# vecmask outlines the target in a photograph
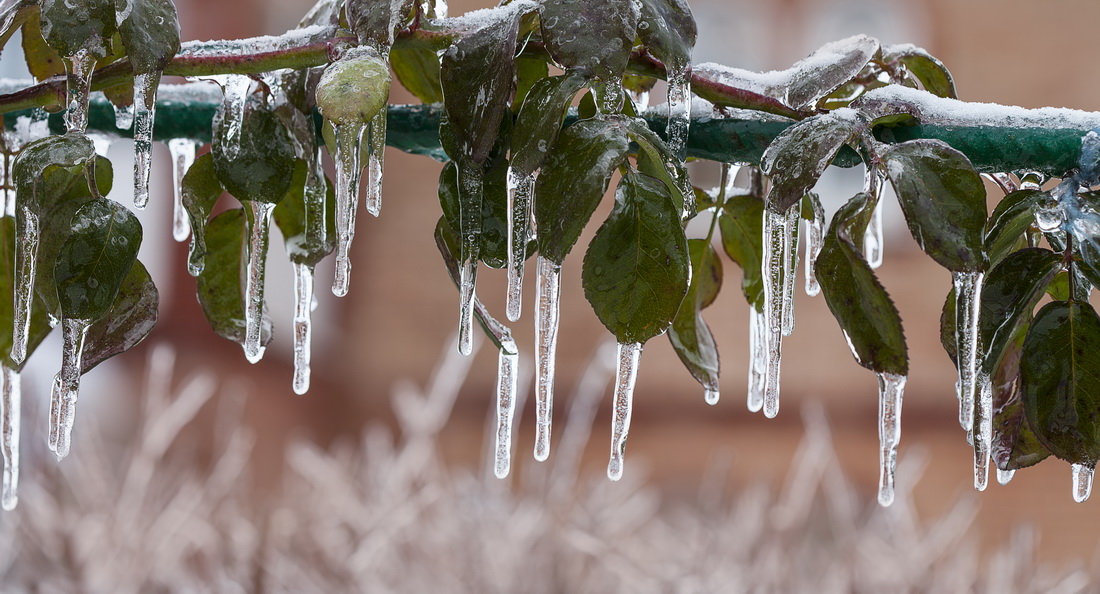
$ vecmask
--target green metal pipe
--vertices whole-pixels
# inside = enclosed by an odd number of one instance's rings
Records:
[[[919,124],[877,129],[876,134],[880,140],[893,143],[920,138],[939,139],[966,154],[979,171],[988,173],[1033,170],[1058,177],[1076,166],[1083,136],[1088,130],[1031,128],[955,127]],[[757,163],[770,142],[792,123],[770,119],[753,120],[733,118],[709,117],[693,121],[688,142],[688,156],[722,162]],[[442,111],[439,106],[429,105],[389,106],[387,144],[401,150],[438,159],[445,159],[438,140],[438,127]],[[210,142],[211,121],[219,105],[210,102],[158,100],[155,123],[155,139],[164,141],[176,138],[190,138],[204,142]],[[131,138],[133,130],[122,130],[115,127],[113,109],[105,99],[96,98],[90,104],[89,129],[109,135]],[[860,159],[856,152],[845,147],[834,161],[834,166],[849,167],[859,164]],[[662,135],[667,121],[664,116],[646,115],[649,126]],[[4,124],[10,129],[19,117],[31,116],[30,110],[4,114]],[[62,134],[65,128],[60,114],[51,114],[49,118],[50,130]]]

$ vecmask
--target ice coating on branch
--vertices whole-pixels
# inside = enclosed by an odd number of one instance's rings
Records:
[[[0,493],[0,506],[9,511],[15,508],[18,500],[20,427],[21,407],[21,385],[19,372],[4,365],[0,374],[0,444],[0,452],[2,452],[4,464],[2,486]]]
[[[66,125],[69,132],[85,132],[88,121],[88,107],[92,74],[96,61],[96,57],[84,48],[73,55],[64,57],[63,61],[66,69],[67,95],[68,101],[65,116]]]
[[[516,321],[520,318],[522,310],[522,285],[526,256],[526,247],[530,236],[531,202],[535,175],[520,176],[510,168],[507,175],[508,209],[508,230],[507,243],[508,257],[506,314],[509,321]]]
[[[783,236],[784,245],[783,250],[785,261],[783,272],[783,336],[790,336],[793,332],[795,323],[794,310],[794,299],[798,264],[797,237],[797,232],[799,221],[799,205],[795,204],[787,212],[787,219]]]
[[[75,420],[75,411],[79,393],[79,386],[82,367],[82,360],[85,338],[90,322],[86,320],[64,318],[62,322],[63,340],[61,369],[55,380],[55,394],[51,409],[50,448],[59,460],[67,456],[70,450],[71,436]]]
[[[387,110],[383,109],[375,115],[368,126],[367,132],[368,140],[368,162],[367,166],[368,176],[366,202],[366,207],[369,213],[375,217],[379,216],[382,202],[382,191],[384,160],[384,152],[386,140]]]
[[[336,222],[337,240],[336,269],[332,291],[337,296],[345,296],[348,292],[350,280],[350,250],[355,231],[356,212],[358,207],[361,168],[360,157],[360,143],[366,127],[351,124],[336,126],[336,152],[335,156],[336,172]]]
[[[747,396],[747,407],[750,412],[758,412],[763,408],[768,354],[766,337],[767,337],[766,317],[764,313],[757,310],[755,306],[749,305],[749,366]]]
[[[560,276],[560,265],[540,255],[537,260],[536,349],[536,433],[534,451],[534,458],[540,462],[548,458],[550,449],[555,369],[556,348],[559,320]]]
[[[897,458],[897,448],[900,440],[901,428],[901,410],[906,376],[886,373],[878,373],[879,393],[879,425],[880,455],[880,473],[878,499],[879,505],[888,506],[893,503],[895,492],[895,473]]]
[[[957,387],[960,406],[959,420],[963,429],[969,432],[973,427],[974,411],[977,393],[977,354],[978,349],[977,336],[982,282],[985,275],[979,272],[954,272],[952,276],[956,294],[956,342],[957,346],[959,375]]]
[[[993,396],[991,378],[978,370],[977,385],[976,389],[978,398],[975,409],[975,423],[977,427],[977,434],[973,436],[974,468],[974,485],[977,490],[984,491],[988,484],[988,473],[992,443]]]
[[[245,316],[246,332],[243,347],[246,358],[250,363],[256,363],[263,357],[265,348],[262,343],[262,337],[264,302],[264,283],[271,214],[275,204],[251,200],[244,202],[251,213],[249,224],[249,238],[247,254],[245,301]]]
[[[813,220],[806,220],[805,229],[806,246],[805,277],[805,293],[810,296],[817,296],[820,292],[820,286],[817,280],[815,269],[816,261],[823,246],[826,225],[824,212],[819,200],[810,200],[812,210]]]
[[[294,344],[293,348],[294,372],[292,385],[295,393],[301,395],[309,391],[310,381],[311,339],[311,313],[313,308],[314,294],[314,272],[312,267],[304,263],[296,262],[294,268],[295,305],[293,322]]]
[[[182,59],[249,54],[258,54],[282,51],[292,48],[325,41],[332,35],[332,27],[321,25],[311,25],[290,30],[280,35],[271,35],[229,40],[191,40],[182,43],[177,57]]]
[[[242,130],[246,104],[254,82],[248,75],[229,74],[206,77],[220,85],[223,91],[223,107],[222,122],[225,132],[223,151],[226,157],[231,160],[239,154]]]
[[[1073,496],[1075,502],[1082,503],[1088,499],[1091,493],[1094,471],[1093,467],[1082,464],[1072,464],[1072,474]]]
[[[622,478],[625,452],[632,412],[632,401],[642,347],[642,343],[619,343],[617,353],[616,382],[612,413],[612,429],[611,452],[607,472],[608,478],[616,482]]]
[[[190,233],[190,223],[182,199],[182,179],[195,160],[196,152],[196,144],[192,140],[184,138],[170,140],[167,144],[171,155],[173,166],[174,197],[173,218],[173,237],[178,243],[186,240]]]
[[[112,103],[114,111],[116,127],[123,130],[129,129],[132,127],[134,120],[134,105],[120,105]]]
[[[1013,478],[1016,471],[1014,470],[1002,470],[998,468],[996,472],[997,476],[997,480],[1000,485],[1006,485],[1010,483]]]
[[[518,349],[509,331],[505,329],[498,356],[498,371],[496,393],[497,424],[494,463],[494,475],[502,480],[508,476],[510,469],[513,417],[515,412],[518,383],[518,372],[519,358]]]
[[[787,299],[788,276],[793,276],[793,270],[789,270],[794,234],[791,224],[791,216],[787,213],[776,213],[767,207],[764,212],[764,256],[762,264],[764,280],[764,342],[766,346],[765,388],[763,409],[766,417],[773,418],[779,413],[779,385],[781,358],[781,344],[791,304]]]
[[[155,113],[157,88],[160,78],[160,72],[137,74],[134,80],[134,175],[134,201],[136,209],[144,209],[148,203],[151,168],[153,132]]]
[[[13,317],[13,340],[11,352],[11,359],[18,364],[25,360],[27,352],[38,255],[39,237],[39,222],[38,217],[27,204],[22,204],[20,215],[17,219],[17,240],[15,246],[16,272]]]
[[[666,131],[670,151],[682,160],[686,154],[686,146],[691,118],[691,68],[689,63],[677,68],[671,69],[668,75],[668,121]]]

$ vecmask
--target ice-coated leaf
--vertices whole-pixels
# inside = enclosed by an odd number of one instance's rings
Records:
[[[1030,317],[1029,311],[1028,320],[1018,326],[1003,355],[995,373],[991,378],[993,397],[992,437],[990,455],[1000,470],[1014,470],[1034,465],[1050,455],[1049,451],[1041,444],[1028,424],[1018,383],[1020,356]]]
[[[444,100],[440,79],[440,58],[431,48],[414,45],[398,45],[391,50],[390,57],[390,63],[399,82],[411,93],[424,103],[440,103]]]
[[[1054,455],[1071,463],[1093,465],[1100,457],[1100,341],[1100,318],[1088,303],[1072,301],[1056,301],[1046,305],[1037,313],[1024,341],[1020,370],[1022,397],[1029,425],[1041,443]]]
[[[723,276],[722,264],[711,244],[705,239],[692,239],[687,241],[692,273],[688,292],[681,303],[668,332],[671,344],[681,361],[696,380],[707,390],[718,390],[720,365],[718,349],[713,334],[702,316],[702,310],[714,302],[721,287]]]
[[[498,156],[489,163],[484,173],[480,242],[479,256],[482,262],[493,268],[501,268],[507,266],[507,160]],[[458,167],[456,163],[448,162],[440,173],[439,196],[440,204],[449,227],[453,229],[459,229],[459,206]]]
[[[544,51],[525,53],[515,59],[516,71],[516,85],[512,107],[514,113],[520,110],[534,84],[539,81],[549,76],[549,57]]]
[[[815,269],[825,300],[844,333],[857,362],[873,371],[904,376],[908,374],[908,359],[906,342],[899,313],[863,256],[862,245],[865,230],[874,209],[872,197],[860,192],[836,213],[825,238]]]
[[[938,96],[953,98],[957,97],[954,81],[946,66],[938,59],[922,48],[911,45],[900,45],[883,48],[883,60],[887,62],[899,61],[921,83],[926,90]]]
[[[810,117],[787,128],[775,138],[765,151],[761,163],[762,171],[771,177],[772,185],[767,198],[767,206],[775,212],[785,212],[811,190],[840,149],[855,137],[866,124],[851,110],[838,111]]]
[[[28,335],[27,356],[23,363],[17,364],[11,360],[10,354],[12,345],[14,314],[13,306],[16,280],[15,253],[14,249],[16,240],[15,220],[11,217],[0,218],[0,354],[4,365],[11,369],[20,370],[38,346],[52,330],[47,317],[47,307],[40,300],[36,299],[32,308]]]
[[[958,367],[958,349],[956,331],[957,326],[956,321],[957,312],[956,305],[956,293],[953,287],[949,292],[942,308],[939,323],[939,332],[941,345],[956,368]]]
[[[675,203],[682,205],[686,199],[690,199],[694,196],[684,196],[681,187],[687,187],[687,182],[680,182],[687,179],[687,173],[683,162],[672,150],[669,145],[647,126],[644,120],[630,117],[627,121],[627,131],[631,140],[639,147],[637,158],[637,167],[640,172],[659,179],[664,183]],[[685,205],[690,212],[694,212],[694,203]]]
[[[345,8],[348,25],[357,35],[361,43],[369,43],[380,49],[387,49],[393,45],[396,33],[402,29],[411,21],[413,8],[415,4],[414,0],[348,0]]]
[[[219,336],[238,343],[244,343],[246,332],[244,294],[244,278],[242,268],[247,258],[245,247],[247,231],[244,210],[234,209],[219,214],[207,226],[207,252],[203,271],[198,277],[198,298],[207,319],[213,329]],[[271,340],[271,322],[265,311],[263,318],[261,345],[265,345]]]
[[[940,141],[920,139],[888,146],[882,156],[887,174],[895,190],[911,233],[923,250],[944,267],[954,272],[968,272],[982,270],[986,264],[983,248],[983,231],[986,220],[986,199],[984,185],[968,158],[959,151]]]
[[[35,10],[26,19],[21,31],[21,43],[25,62],[29,71],[35,79],[40,81],[65,73],[65,67],[61,57],[43,38],[41,32],[41,23],[39,13]]]
[[[442,58],[441,83],[444,94],[444,107],[459,154],[448,151],[452,158],[464,158],[479,164],[485,161],[496,142],[501,122],[507,109],[514,88],[516,67],[514,59],[521,13],[515,10],[502,10],[487,18],[483,27],[465,36],[449,48]]]
[[[992,376],[1018,328],[1028,318],[1049,284],[1061,268],[1061,256],[1051,251],[1039,248],[1027,248],[1013,253],[1006,257],[987,274],[982,287],[979,320],[979,358],[984,352],[984,359],[980,360],[984,372]]]
[[[764,200],[751,194],[729,197],[722,206],[719,221],[722,243],[725,253],[742,268],[741,290],[750,305],[762,312],[764,283],[762,275]]]
[[[435,238],[436,244],[451,279],[457,288],[460,283],[459,263],[455,255],[459,253],[459,240],[457,234],[444,217],[438,220],[435,230]],[[490,316],[485,308],[475,299],[473,313],[474,319],[478,321],[485,334],[498,350],[505,348],[495,330],[504,326],[501,323]]]
[[[214,167],[218,178],[227,191],[240,200],[275,203],[282,199],[289,190],[296,160],[295,150],[289,133],[274,113],[254,103],[249,103],[242,124],[239,149],[236,155],[232,157],[225,152],[227,127],[221,124],[221,118],[215,119],[214,138],[211,150]]]
[[[118,30],[130,61],[132,71],[136,74],[144,74],[162,71],[180,49],[180,28],[177,14],[173,0],[114,0],[119,19]]]
[[[987,221],[984,238],[984,249],[991,265],[995,265],[1018,247],[1026,231],[1035,221],[1034,210],[1041,201],[1049,196],[1046,192],[1035,190],[1019,190],[1006,195],[997,205]]]
[[[563,120],[574,96],[585,84],[585,79],[580,75],[566,75],[542,78],[535,82],[527,94],[520,109],[511,137],[511,166],[521,177],[534,172],[542,165],[561,130]]]
[[[589,245],[583,262],[582,279],[586,297],[599,319],[620,343],[642,343],[666,330],[670,324],[688,290],[690,267],[686,238],[680,224],[680,210],[662,181],[631,171],[623,179],[616,194],[615,207]]]
[[[48,167],[55,166],[65,168],[82,170],[97,158],[93,143],[85,136],[78,134],[67,134],[59,136],[51,136],[30,143],[18,155],[13,165],[12,176],[21,202],[37,212],[58,196],[45,193],[45,187],[40,184]]]
[[[103,318],[90,326],[86,335],[82,359],[82,373],[86,373],[103,361],[130,350],[146,338],[156,324],[158,316],[159,293],[144,265],[136,260],[124,280],[112,305]]]
[[[612,173],[625,161],[630,142],[620,119],[601,117],[580,121],[565,129],[553,146],[536,183],[534,207],[539,254],[560,265],[574,245],[607,189]]]
[[[786,89],[785,104],[795,108],[810,107],[846,82],[855,77],[879,50],[879,42],[874,38],[864,35],[858,35],[824,45],[809,56],[801,60],[788,69],[789,79]]]
[[[673,70],[690,62],[691,53],[696,41],[697,27],[689,6],[686,0],[642,0],[640,19],[638,25],[638,34],[643,45],[656,57]]]
[[[136,258],[142,239],[142,229],[139,221],[130,211],[118,203],[104,198],[97,198],[82,205],[74,214],[69,224],[70,232],[61,246],[53,266],[53,274],[62,317],[71,319],[99,320],[111,307]]]
[[[196,159],[183,178],[181,190],[183,204],[190,222],[192,237],[189,258],[194,275],[200,269],[206,253],[206,232],[207,222],[218,198],[225,191],[216,174],[213,155],[208,152]]]
[[[0,50],[4,47],[17,30],[33,15],[36,19],[38,14],[37,0],[12,0],[0,6]]]
[[[567,69],[576,69],[604,79],[621,77],[626,67],[635,36],[639,16],[635,4],[630,0],[545,0],[540,7],[542,36],[548,51],[556,63]]]
[[[324,202],[324,211],[325,223],[323,235],[319,237],[311,231],[306,204],[306,189],[305,185],[308,164],[300,159],[296,164],[290,190],[284,199],[279,202],[273,212],[273,219],[283,236],[290,261],[314,266],[325,257],[334,251],[336,246],[335,207],[335,196],[333,183],[326,183],[326,194]]]
[[[43,36],[47,43],[62,56],[72,56],[83,49],[98,57],[106,56],[110,47],[110,39],[116,30],[115,6],[112,0],[82,0],[75,2],[71,0],[41,0],[41,28]]]

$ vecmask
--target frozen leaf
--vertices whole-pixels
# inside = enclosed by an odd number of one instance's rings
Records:
[[[1009,347],[1020,326],[1027,320],[1050,282],[1061,269],[1062,257],[1048,250],[1037,248],[1027,248],[1008,255],[988,273],[982,289],[979,322],[979,354],[984,353],[984,361],[980,361],[983,371],[991,377],[998,367],[1001,358]]]
[[[899,61],[921,83],[924,89],[938,96],[953,98],[957,97],[954,81],[946,66],[938,59],[922,48],[907,44],[883,47],[883,60],[887,62]]]
[[[227,127],[216,121],[211,151],[215,171],[222,185],[237,199],[261,202],[277,203],[289,190],[296,157],[294,146],[288,132],[274,113],[254,104],[250,103],[243,120],[238,152],[233,158],[225,152]]]
[[[998,204],[987,221],[984,239],[984,249],[992,267],[1019,247],[1027,230],[1035,221],[1034,211],[1041,201],[1049,197],[1048,193],[1035,190],[1019,190],[1006,195]]]
[[[1049,451],[1041,444],[1028,424],[1021,396],[1018,378],[1020,358],[1023,342],[1030,319],[1029,311],[1028,320],[1019,325],[1000,361],[995,374],[991,379],[993,399],[992,437],[990,455],[999,470],[1015,470],[1036,464],[1049,456]]]
[[[72,56],[83,50],[95,56],[100,57],[107,55],[110,48],[110,40],[116,29],[115,7],[113,0],[82,0],[78,2],[67,0],[41,0],[41,28],[43,36],[47,43],[62,56]]]
[[[307,202],[308,189],[306,185],[307,164],[299,159],[295,168],[290,190],[284,199],[279,202],[273,213],[273,217],[283,236],[291,262],[313,266],[334,251],[336,243],[335,212],[335,192],[332,184],[325,184],[326,190],[320,210]],[[325,224],[321,228],[311,217],[322,216]]]
[[[540,19],[543,39],[550,54],[556,63],[568,70],[575,69],[605,79],[619,79],[625,70],[634,39],[639,17],[635,3],[630,0],[545,0],[540,7]]]
[[[721,262],[713,247],[704,239],[690,239],[688,243],[692,274],[688,292],[681,303],[668,332],[671,344],[682,362],[696,380],[709,391],[717,392],[719,387],[719,355],[714,336],[702,316],[702,310],[711,305],[716,298],[721,287],[723,274]]]
[[[53,262],[53,273],[61,313],[64,318],[95,321],[101,319],[111,307],[136,258],[142,239],[142,229],[137,219],[129,210],[117,203],[103,198],[97,198],[82,205],[74,214],[70,222],[70,232]]]
[[[440,79],[440,59],[436,52],[430,48],[413,45],[398,45],[391,50],[390,57],[390,63],[399,82],[411,93],[424,103],[440,103],[444,100]]]
[[[854,138],[866,124],[848,109],[844,113],[834,112],[805,119],[787,128],[768,146],[762,158],[761,165],[764,173],[772,177],[772,185],[767,198],[768,207],[776,212],[785,212],[811,190],[840,149]]]
[[[689,6],[685,0],[642,0],[640,19],[638,25],[638,34],[642,42],[651,53],[673,70],[690,63],[691,53],[696,41],[697,27]]]
[[[86,373],[103,361],[132,349],[147,337],[156,324],[159,301],[159,293],[148,272],[140,261],[135,261],[122,284],[110,309],[104,317],[89,327],[86,335],[82,361],[82,373]]]
[[[371,44],[380,49],[387,49],[394,44],[395,34],[407,25],[411,21],[415,0],[348,0],[345,9],[349,27],[356,33],[361,43]]]
[[[245,317],[243,264],[247,258],[245,243],[247,233],[244,210],[234,209],[219,214],[207,226],[207,251],[204,268],[198,278],[198,297],[205,316],[213,329],[219,336],[238,343],[244,343],[246,330]],[[263,319],[261,344],[266,345],[271,339],[271,322],[265,313]]]
[[[561,130],[563,121],[574,96],[585,84],[584,77],[576,75],[564,75],[542,78],[535,82],[527,94],[520,109],[511,137],[511,166],[519,175],[528,175],[534,173],[542,165]]]
[[[763,220],[765,205],[761,198],[750,195],[732,196],[723,204],[719,219],[722,243],[725,253],[742,268],[742,278],[741,289],[750,306],[762,311],[764,282],[761,274],[763,257]]]
[[[481,204],[481,222],[479,238],[479,258],[486,264],[494,268],[501,268],[507,265],[507,184],[506,180],[508,161],[499,157],[490,162],[484,174],[483,197]],[[451,162],[446,164],[440,174],[439,194],[440,204],[445,218],[452,229],[460,229],[460,199],[458,167],[456,163]]]
[[[178,52],[180,47],[180,26],[173,0],[115,0],[118,17],[118,30],[127,53],[132,70],[136,74],[147,74],[161,71]]]
[[[216,202],[224,191],[215,171],[213,154],[207,153],[196,159],[183,178],[182,187],[182,201],[191,225],[192,236],[189,252],[188,268],[191,275],[196,276],[202,271],[206,249],[206,229],[208,220]]]
[[[41,32],[41,23],[39,13],[36,11],[29,14],[22,28],[21,39],[24,60],[31,75],[40,81],[65,73],[65,67],[61,57],[43,38]]]

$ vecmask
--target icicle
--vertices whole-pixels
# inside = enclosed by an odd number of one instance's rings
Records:
[[[246,358],[251,363],[256,363],[263,357],[265,348],[262,344],[263,312],[264,308],[264,283],[270,221],[271,214],[275,204],[253,200],[245,202],[251,213],[249,224],[250,237],[248,247],[248,257],[246,277],[245,306],[246,336],[243,346]]]
[[[460,233],[461,239],[459,268],[460,276],[459,283],[460,301],[459,324],[459,352],[465,355],[472,353],[473,310],[476,299],[476,276],[480,257],[481,211],[483,192],[483,184],[482,171],[479,166],[465,164],[459,167],[460,217]]]
[[[628,91],[628,94],[635,106],[635,111],[640,114],[649,108],[649,91]]]
[[[515,412],[518,383],[518,370],[519,358],[517,346],[508,333],[502,338],[498,358],[497,397],[497,424],[494,471],[495,477],[503,479],[508,476],[510,468],[513,417]]]
[[[384,160],[384,151],[386,142],[387,110],[383,109],[372,119],[368,129],[368,178],[366,202],[366,207],[369,213],[375,217],[379,216],[381,207]]]
[[[763,408],[765,387],[765,376],[767,368],[766,317],[763,313],[757,310],[755,306],[750,305],[749,333],[750,337],[747,405],[750,412],[758,412]]]
[[[196,144],[189,138],[171,139],[167,144],[172,158],[173,168],[174,194],[173,227],[173,238],[178,242],[184,242],[190,233],[189,219],[183,205],[182,196],[182,182],[183,178],[195,160],[196,150]]]
[[[511,321],[516,321],[520,318],[522,309],[522,284],[526,255],[526,247],[530,236],[531,200],[535,177],[533,175],[521,176],[509,169],[507,176],[508,206],[508,284],[506,306],[507,318]]]
[[[818,199],[810,199],[813,213],[813,220],[806,221],[805,230],[806,259],[805,264],[805,293],[810,296],[817,296],[820,292],[820,286],[817,280],[815,270],[816,260],[823,246],[825,230],[825,221],[823,209]]]
[[[609,479],[616,481],[622,478],[625,450],[631,418],[632,400],[638,365],[643,345],[639,343],[618,343],[618,361],[616,371],[616,382],[613,407],[611,454],[607,472]]]
[[[295,306],[293,323],[294,327],[294,365],[293,388],[295,393],[301,395],[309,390],[310,380],[311,339],[311,316],[314,288],[313,267],[303,263],[294,263],[295,281]]]
[[[1078,503],[1083,503],[1089,498],[1093,482],[1094,468],[1083,464],[1072,464],[1073,495],[1074,501]]]
[[[60,426],[60,414],[62,397],[61,374],[55,374],[52,384],[49,414],[49,420],[48,447],[50,451],[56,451],[59,436]]]
[[[1002,470],[998,468],[997,471],[997,480],[1000,485],[1007,485],[1013,478],[1016,471],[1014,470]]]
[[[22,363],[26,357],[28,344],[32,305],[34,292],[39,239],[39,219],[26,204],[20,206],[20,216],[17,220],[16,262],[17,274],[15,285],[15,294],[13,318],[13,339],[11,358],[16,363]]]
[[[63,58],[67,76],[67,85],[68,107],[65,116],[65,121],[69,132],[85,132],[88,121],[88,107],[92,74],[97,58],[85,49],[81,49],[73,55]]]
[[[686,63],[682,66],[670,68],[668,76],[668,121],[666,131],[670,151],[682,160],[685,156],[686,145],[689,131],[691,111],[691,94],[690,77],[691,73],[690,64]]]
[[[116,128],[123,130],[126,130],[132,127],[134,120],[134,105],[119,105],[112,103],[114,110]]]
[[[800,207],[797,203],[787,211],[785,224],[782,238],[784,242],[783,251],[785,262],[783,270],[783,327],[782,332],[785,337],[793,333],[795,323],[794,312],[794,299],[796,280],[796,272],[798,267],[797,232],[800,215]]]
[[[155,115],[155,102],[160,76],[159,72],[136,74],[134,81],[134,104],[135,108],[134,121],[134,204],[137,209],[145,209],[149,199],[149,186],[151,169],[153,131]]]
[[[984,491],[988,483],[988,472],[991,449],[993,404],[992,385],[991,379],[984,373],[978,371],[976,380],[977,384],[976,389],[978,399],[974,414],[976,415],[975,422],[978,427],[978,434],[974,436],[973,442],[974,452],[974,485],[977,490]]]
[[[4,461],[2,492],[0,496],[0,506],[9,511],[16,507],[19,476],[19,461],[21,398],[21,388],[19,372],[4,365],[0,379],[2,394],[0,404],[2,415],[0,419],[0,431],[2,438],[0,445]]]
[[[623,109],[625,97],[621,77],[608,77],[596,90],[600,91],[596,94],[597,98],[597,107],[601,114],[609,115],[618,113]]]
[[[763,264],[765,312],[764,329],[764,340],[767,352],[765,382],[764,412],[766,417],[772,418],[777,415],[779,407],[779,385],[781,354],[781,341],[787,324],[789,305],[787,299],[788,275],[793,234],[789,224],[791,219],[787,213],[775,213],[770,209],[764,209],[764,238],[765,250]]]
[[[707,388],[704,395],[705,401],[708,405],[717,405],[720,399],[720,390],[713,388]]]
[[[953,279],[956,295],[956,340],[958,347],[958,362],[959,370],[958,397],[960,404],[960,424],[964,430],[971,431],[973,426],[974,410],[977,385],[977,338],[978,320],[983,274],[979,272],[954,272]]]
[[[539,461],[548,459],[550,448],[556,352],[559,318],[560,280],[560,265],[540,255],[537,261],[537,267],[536,374],[536,433],[534,451],[534,458]]]
[[[249,76],[232,74],[203,77],[214,81],[222,87],[223,93],[223,103],[222,124],[225,128],[224,142],[221,149],[229,159],[234,159],[239,154],[242,129],[246,104],[254,81]]]
[[[335,296],[344,296],[348,293],[350,278],[350,250],[355,231],[356,212],[358,205],[361,168],[360,157],[360,143],[366,127],[355,125],[342,125],[336,127],[336,153],[335,157],[337,178],[336,197],[336,217],[337,243],[336,268],[333,289]]]
[[[901,428],[900,418],[906,376],[885,373],[878,373],[879,389],[879,429],[880,451],[880,473],[878,501],[882,506],[892,505],[895,493],[895,472],[897,457],[897,448],[900,440]]]
[[[62,366],[55,387],[57,391],[57,416],[50,419],[57,424],[51,428],[51,438],[56,437],[52,449],[59,460],[67,456],[70,450],[71,435],[75,419],[75,409],[79,394],[79,385],[82,368],[82,355],[86,333],[90,323],[87,319],[62,319],[63,337]]]

